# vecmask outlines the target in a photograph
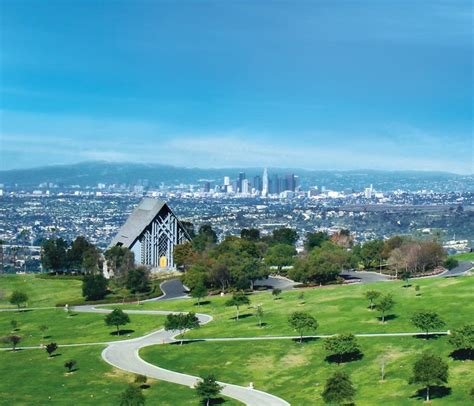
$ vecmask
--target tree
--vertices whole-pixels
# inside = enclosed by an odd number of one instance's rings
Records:
[[[18,311],[20,310],[20,306],[28,301],[28,297],[26,293],[19,291],[13,291],[9,299],[9,301],[12,305],[16,305],[18,307]]]
[[[83,278],[82,291],[82,295],[88,300],[101,300],[107,295],[108,291],[107,287],[108,283],[107,279],[101,274],[94,275],[85,275]]]
[[[298,235],[296,231],[292,229],[288,228],[281,228],[273,230],[271,239],[271,243],[274,244],[284,244],[292,246],[294,246],[298,238]]]
[[[323,400],[327,403],[337,404],[341,404],[349,402],[352,402],[356,392],[351,381],[349,376],[344,372],[340,371],[336,371],[326,382],[325,387],[322,393]]]
[[[436,385],[441,385],[448,382],[448,364],[439,357],[433,354],[425,352],[415,363],[413,369],[413,375],[409,382],[423,384],[426,389],[426,401],[430,401],[430,387]]]
[[[144,388],[146,384],[147,380],[148,379],[146,375],[142,375],[140,374],[135,376],[134,383],[138,384],[141,388]]]
[[[382,259],[382,252],[384,248],[384,242],[381,240],[373,240],[367,242],[363,244],[360,250],[360,258],[365,268],[377,267],[380,263]]]
[[[421,295],[420,291],[420,287],[419,285],[415,285],[416,296],[420,296]]]
[[[317,232],[313,233],[308,233],[306,234],[306,238],[304,244],[305,249],[309,252],[310,251],[314,248],[319,247],[321,247],[322,243],[329,240],[329,236],[327,233],[323,232]]]
[[[145,397],[142,392],[141,388],[134,385],[130,384],[125,391],[121,394],[120,399],[120,406],[145,406]]]
[[[18,321],[16,320],[12,320],[11,319],[10,324],[12,328],[12,332],[16,331],[18,326]]]
[[[275,299],[279,299],[282,292],[282,290],[278,288],[273,288],[272,293],[272,295]]]
[[[259,230],[254,228],[249,228],[251,229],[242,229],[240,235],[241,238],[245,240],[252,241],[256,241],[260,240],[260,232]]]
[[[411,276],[412,276],[410,271],[409,271],[406,270],[401,273],[401,277],[404,282],[403,288],[404,287],[409,287],[409,280]]]
[[[4,342],[9,343],[12,345],[12,351],[14,351],[15,353],[17,345],[21,342],[22,338],[21,336],[15,335],[11,335],[4,338],[3,339]]]
[[[134,256],[133,252],[129,249],[125,247],[119,246],[115,246],[110,248],[104,252],[104,256],[107,262],[107,267],[109,271],[114,277],[114,278],[119,285],[124,286],[126,281],[126,276],[129,270],[134,268]]]
[[[148,291],[150,287],[150,272],[147,267],[143,266],[138,266],[140,267],[133,268],[129,270],[126,276],[126,286],[133,294],[138,292],[142,293]]]
[[[67,253],[68,244],[63,238],[59,238],[57,239],[50,239],[44,240],[42,244],[41,257],[41,263],[44,269],[52,270],[57,272],[58,271],[66,268],[68,264]]]
[[[324,346],[326,351],[330,354],[327,358],[329,361],[335,359],[339,365],[341,363],[344,361],[350,361],[358,358],[362,355],[356,338],[353,334],[340,334],[327,338],[324,342]]]
[[[277,244],[270,247],[267,252],[265,256],[265,263],[270,266],[275,266],[280,274],[284,266],[288,266],[293,264],[296,251],[293,245],[281,244]]]
[[[177,266],[182,268],[186,270],[194,263],[197,258],[198,254],[194,250],[191,242],[187,242],[185,243],[176,245],[174,248],[173,255],[174,261]]]
[[[376,309],[381,312],[381,319],[382,323],[385,323],[385,319],[386,313],[392,309],[395,303],[391,294],[387,294],[383,296],[382,296],[379,301],[375,304],[375,309]]]
[[[201,299],[207,296],[208,295],[208,291],[204,284],[201,283],[197,285],[192,289],[191,294],[192,297],[197,299],[198,307],[200,307]]]
[[[47,344],[45,349],[48,354],[48,355],[51,359],[53,353],[58,349],[58,347],[57,343],[53,342],[52,342],[48,344]]]
[[[99,270],[100,252],[95,246],[91,245],[83,254],[82,261],[82,268],[87,272],[91,274],[96,274]]]
[[[48,326],[43,324],[39,326],[39,330],[41,331],[42,335],[42,336],[43,341],[45,337],[45,333],[49,328]]]
[[[463,351],[467,352],[468,359],[473,359],[474,341],[474,323],[469,325],[465,325],[458,329],[454,329],[451,333],[451,335],[449,339],[449,343],[454,346],[456,350]]]
[[[259,326],[260,328],[262,325],[262,321],[264,313],[263,309],[261,305],[257,305],[255,313],[255,317],[256,316],[258,320]]]
[[[452,257],[448,257],[444,262],[444,267],[450,270],[457,267],[459,265],[459,261],[456,259]]]
[[[194,328],[198,328],[200,325],[198,317],[192,312],[188,313],[176,313],[168,314],[165,321],[165,331],[172,331],[177,330],[183,339],[186,330],[189,330]],[[180,346],[183,342],[181,339]]]
[[[445,322],[441,319],[437,313],[429,311],[416,312],[412,317],[411,321],[415,327],[419,328],[425,332],[427,339],[430,331],[441,328],[445,325]]]
[[[249,305],[250,303],[250,299],[242,292],[238,292],[233,294],[232,298],[226,301],[225,305],[230,307],[235,305],[236,309],[236,322],[239,318],[240,308],[240,306],[245,305]]]
[[[299,311],[293,313],[289,316],[288,321],[289,325],[300,334],[300,344],[303,340],[303,336],[304,332],[309,331],[315,332],[318,327],[318,324],[315,318],[308,313],[304,312],[297,312]]]
[[[67,368],[68,372],[72,372],[73,369],[77,363],[78,362],[72,359],[71,360],[67,360],[64,364],[64,367]]]
[[[111,326],[116,326],[117,331],[117,335],[120,335],[120,326],[130,323],[130,319],[128,315],[120,309],[116,307],[113,311],[105,316],[105,321],[106,325]]]
[[[374,302],[381,296],[381,292],[373,290],[370,290],[365,292],[365,296],[370,302],[370,309],[373,310],[374,306]]]
[[[85,252],[90,248],[94,246],[88,242],[86,238],[82,236],[78,236],[72,243],[66,254],[67,262],[67,266],[73,269],[80,270],[83,266],[83,259]]]
[[[210,374],[210,375],[206,376],[199,381],[195,386],[195,388],[198,394],[203,400],[207,406],[210,404],[210,400],[216,398],[219,394],[223,388],[223,387],[218,384],[215,379],[214,375]]]
[[[301,291],[298,295],[298,299],[300,302],[300,304],[304,304],[304,298],[305,296],[303,291]]]

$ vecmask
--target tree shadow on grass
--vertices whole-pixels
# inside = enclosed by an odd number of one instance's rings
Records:
[[[78,316],[78,313],[69,313],[67,317],[73,317]]]
[[[48,336],[44,336],[45,341],[47,339],[49,339],[53,336],[50,335],[46,335]]]
[[[253,314],[247,313],[248,314],[243,314],[239,315],[239,316],[238,320],[243,319],[254,316]],[[232,320],[237,320],[237,317],[236,316],[229,318]]]
[[[292,341],[296,343],[301,344],[308,343],[320,340],[320,338],[316,337],[303,337],[302,341],[300,341],[300,338],[293,338]]]
[[[149,389],[151,386],[148,384],[141,384],[139,387],[144,390],[147,389]]]
[[[397,318],[398,318],[398,316],[394,314],[388,314],[390,315],[385,315],[384,319],[385,323],[387,321],[393,320]],[[376,318],[380,321],[382,321],[382,317],[380,316]]]
[[[183,341],[182,344],[183,345],[193,344],[196,343],[205,341],[206,340],[198,339],[192,339],[188,341]],[[176,345],[180,346],[181,344],[181,340],[180,342],[178,338],[177,340],[179,341],[169,343],[169,345]]]
[[[136,331],[134,330],[119,330],[118,332],[116,331],[111,332],[110,335],[117,336],[122,336],[134,333]]]
[[[58,357],[62,355],[61,353],[54,353],[56,354],[52,354],[52,355],[48,357],[50,358],[54,358]]]
[[[442,386],[430,386],[430,399],[444,398],[445,397],[450,395],[452,391],[450,387]],[[426,388],[423,388],[418,390],[415,394],[411,396],[411,398],[423,400],[426,399]]]
[[[453,351],[450,355],[450,356],[453,360],[460,361],[470,360],[474,360],[474,351],[465,349],[460,349]]]
[[[227,403],[227,401],[223,398],[219,397],[219,398],[210,399],[209,404],[210,405],[221,405]],[[207,403],[205,401],[201,401],[201,405],[206,405]]]
[[[442,334],[431,334],[431,333],[427,335],[425,333],[421,333],[414,336],[414,337],[418,339],[422,339],[426,340],[437,339],[446,335]]]
[[[268,325],[268,323],[264,322],[260,323],[262,324],[257,324],[259,323],[255,324],[259,327],[264,327]]]
[[[200,304],[202,306],[209,305],[211,302],[208,300],[204,301],[201,301]],[[199,307],[198,303],[195,303],[194,306]]]
[[[17,311],[20,313],[24,313],[31,312],[34,310],[28,309],[21,309]]]
[[[79,370],[79,368],[74,368],[69,371],[68,369],[67,373],[73,373]]]
[[[342,356],[334,354],[326,356],[325,360],[329,363],[335,363],[339,364],[344,363],[361,360],[364,356],[363,352],[358,351],[354,351],[354,352],[343,354]]]

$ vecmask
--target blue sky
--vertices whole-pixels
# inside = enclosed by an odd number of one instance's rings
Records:
[[[389,169],[439,170],[473,174],[472,87],[472,5],[470,1],[253,1],[143,1],[62,1],[1,0],[1,65],[0,168],[6,169],[89,160],[139,161],[203,167],[278,166],[323,169]]]

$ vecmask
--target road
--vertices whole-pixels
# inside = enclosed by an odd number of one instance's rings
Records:
[[[461,263],[460,261],[458,266],[441,274],[440,275],[440,276],[445,277],[453,277],[460,276],[465,274],[470,270],[474,268],[474,266],[472,262],[468,261],[462,261]]]

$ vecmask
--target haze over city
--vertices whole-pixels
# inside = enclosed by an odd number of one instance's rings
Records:
[[[1,170],[94,160],[146,162],[192,167],[292,167],[314,169],[341,169],[431,170],[473,174],[472,92],[472,5],[470,1],[377,2],[373,1],[335,2],[253,2],[153,2],[149,1],[79,2],[1,1]]]

